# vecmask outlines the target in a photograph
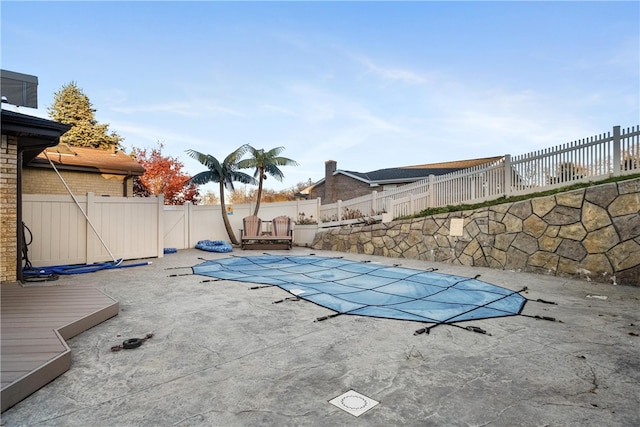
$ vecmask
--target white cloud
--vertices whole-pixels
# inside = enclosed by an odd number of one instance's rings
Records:
[[[356,60],[367,68],[368,71],[384,79],[394,81],[399,81],[406,84],[413,85],[419,85],[428,83],[430,79],[425,76],[411,70],[395,67],[384,67],[376,64],[369,58],[362,56],[357,56]]]

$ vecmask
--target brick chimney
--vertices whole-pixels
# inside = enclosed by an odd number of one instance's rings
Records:
[[[337,199],[335,178],[334,173],[337,169],[337,162],[333,160],[329,160],[325,162],[325,185],[324,198],[322,202],[324,204],[335,203]]]

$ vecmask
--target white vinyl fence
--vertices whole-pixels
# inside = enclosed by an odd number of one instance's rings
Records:
[[[221,205],[196,205],[187,204],[179,206],[164,206],[164,246],[181,249],[194,247],[199,240],[230,240],[222,222]],[[319,200],[303,200],[272,203],[260,203],[259,216],[263,222],[263,231],[269,231],[270,221],[277,216],[284,215],[289,216],[294,222],[302,212],[306,218],[312,217],[317,218],[318,212]],[[240,239],[240,229],[242,229],[242,218],[253,214],[256,205],[252,204],[238,204],[227,206],[228,210],[227,214],[234,232],[238,240]],[[295,241],[295,225],[291,222],[294,229],[294,243]]]
[[[320,217],[323,222],[332,223],[360,214],[364,217],[377,217],[384,213],[393,218],[414,215],[428,208],[465,204],[477,203],[502,197],[528,194],[565,186],[575,183],[599,180],[610,177],[640,173],[640,126],[623,129],[615,125],[613,131],[539,151],[517,156],[506,155],[498,161],[439,176],[435,176],[387,191],[377,192],[358,198],[320,206]]]

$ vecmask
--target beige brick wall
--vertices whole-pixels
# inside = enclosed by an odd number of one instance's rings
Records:
[[[17,139],[2,134],[0,149],[0,260],[0,282],[14,282],[17,278],[16,264],[17,256],[17,162]]]
[[[89,192],[93,193],[97,196],[104,196],[121,197],[125,196],[124,187],[125,177],[120,175],[112,175],[93,173],[70,171],[60,171],[60,174],[71,190],[76,195],[84,195]],[[54,170],[42,168],[25,167],[23,170],[23,177],[22,182],[23,190],[23,194],[69,194]],[[133,179],[127,179],[127,190],[126,195],[130,197],[133,196]]]

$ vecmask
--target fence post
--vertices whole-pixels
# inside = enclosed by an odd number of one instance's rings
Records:
[[[431,174],[430,174],[427,179],[428,202],[429,204],[428,208],[434,207],[435,203],[435,193],[433,185],[433,182],[435,178],[435,175]]]
[[[396,217],[395,210],[395,201],[392,197],[389,197],[385,198],[385,208],[386,212],[390,215],[392,219]]]
[[[193,213],[195,208],[193,204],[190,203],[186,203],[184,213],[184,236],[181,249],[186,248],[190,248],[191,234],[191,222]]]
[[[191,244],[193,236],[196,234],[194,229],[195,227],[198,223],[195,219],[196,213],[197,215],[197,211],[194,207],[194,209],[190,209],[189,214],[189,219],[186,225],[188,226],[187,239],[186,245],[185,248],[192,248]]]
[[[342,221],[342,200],[337,200],[337,209],[338,213],[337,215],[338,221]]]
[[[613,126],[613,141],[612,139],[613,145],[613,176],[619,176],[621,172],[622,161],[621,157],[621,145],[622,145],[621,141],[620,126]]]
[[[476,198],[476,187],[475,189],[476,182],[476,178],[475,176],[471,176],[470,178],[469,176],[470,190],[470,198],[471,200],[475,200]]]
[[[371,194],[371,216],[373,216],[377,215],[377,191],[373,190]]]
[[[160,193],[157,197],[157,224],[158,246],[157,250],[158,258],[162,258],[164,255],[164,195]]]
[[[512,192],[512,170],[511,157],[509,153],[504,156],[504,188],[502,192],[505,197],[509,197]]]
[[[92,228],[89,221],[95,222],[95,218],[92,218],[94,209],[95,211],[95,196],[93,192],[87,192],[86,197],[86,201],[85,212],[88,219],[85,221],[86,237],[86,261],[85,259],[86,264],[91,264],[97,262],[97,255],[95,249],[95,242],[97,238],[95,233]]]
[[[316,209],[315,214],[315,218],[318,224],[321,222],[320,214],[321,212],[321,198],[319,197],[316,199],[317,201],[315,208]]]

